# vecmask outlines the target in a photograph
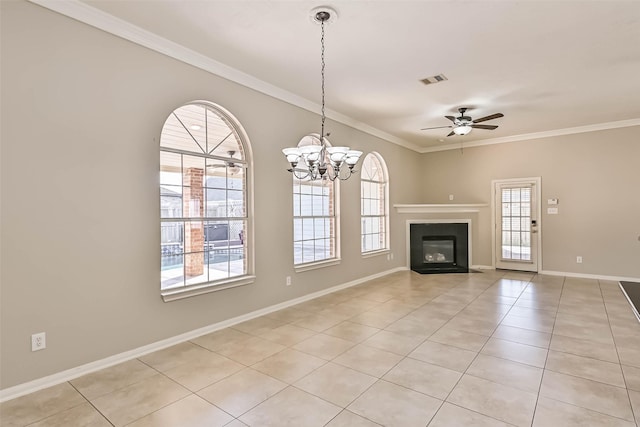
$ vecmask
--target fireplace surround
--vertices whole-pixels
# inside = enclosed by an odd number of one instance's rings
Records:
[[[430,222],[428,223],[415,223],[409,224],[410,251],[410,269],[423,274],[469,272],[469,224],[465,222]]]

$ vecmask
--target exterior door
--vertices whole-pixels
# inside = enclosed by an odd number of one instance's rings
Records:
[[[537,272],[538,268],[539,223],[538,212],[538,205],[540,181],[538,177],[533,179],[494,181],[494,196],[495,234],[495,260],[496,268],[514,270]]]

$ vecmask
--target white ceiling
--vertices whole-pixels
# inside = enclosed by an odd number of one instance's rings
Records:
[[[329,116],[422,152],[465,144],[509,141],[525,134],[549,134],[640,124],[640,1],[423,1],[339,0],[327,1],[191,1],[165,0],[143,1],[84,0],[71,5],[88,5],[235,69],[227,71],[227,76],[318,112],[320,99],[320,26],[310,20],[310,10],[325,4],[337,10],[339,18],[326,27],[326,103]],[[476,119],[500,111],[505,117],[483,123],[500,125],[495,131],[475,130],[468,135],[445,138],[450,129],[421,131],[425,127],[450,125],[443,115],[455,115],[459,106],[470,107],[469,115]],[[442,72],[449,81],[427,86],[419,81]],[[33,0],[49,8],[57,1]]]

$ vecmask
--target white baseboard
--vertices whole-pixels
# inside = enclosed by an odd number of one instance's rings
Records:
[[[616,281],[614,282],[623,281],[640,281],[640,278],[625,277],[619,276],[614,276],[591,274],[587,274],[570,272],[566,272],[546,270],[542,270],[535,274],[541,275],[560,276],[590,279],[599,280]],[[469,268],[480,270],[495,270],[495,266],[474,265]]]
[[[592,274],[588,274],[569,272],[564,272],[545,270],[541,270],[538,274],[544,275],[559,276],[563,276],[577,278],[581,278],[599,280],[616,281],[640,281],[640,278],[636,278],[617,276],[613,276]]]
[[[470,269],[481,270],[495,270],[495,268],[494,266],[486,265],[471,265],[473,266],[469,267]]]
[[[325,295],[400,271],[408,270],[403,266],[361,278],[274,305],[216,323],[121,353],[47,376],[8,388],[0,390],[0,403],[9,400],[46,388],[60,384],[90,373],[163,349],[230,326],[283,309]]]

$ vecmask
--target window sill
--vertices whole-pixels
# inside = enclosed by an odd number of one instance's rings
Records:
[[[293,267],[296,273],[317,269],[335,265],[339,265],[341,262],[341,258],[333,258],[333,259],[303,264],[300,264]]]
[[[373,251],[362,253],[362,258],[370,258],[382,255],[389,254],[391,250],[387,249],[383,249],[381,250]]]
[[[168,302],[191,297],[203,294],[222,290],[242,286],[253,283],[255,280],[255,276],[241,276],[241,277],[229,279],[224,281],[219,281],[180,288],[161,291],[161,295],[164,302]]]

